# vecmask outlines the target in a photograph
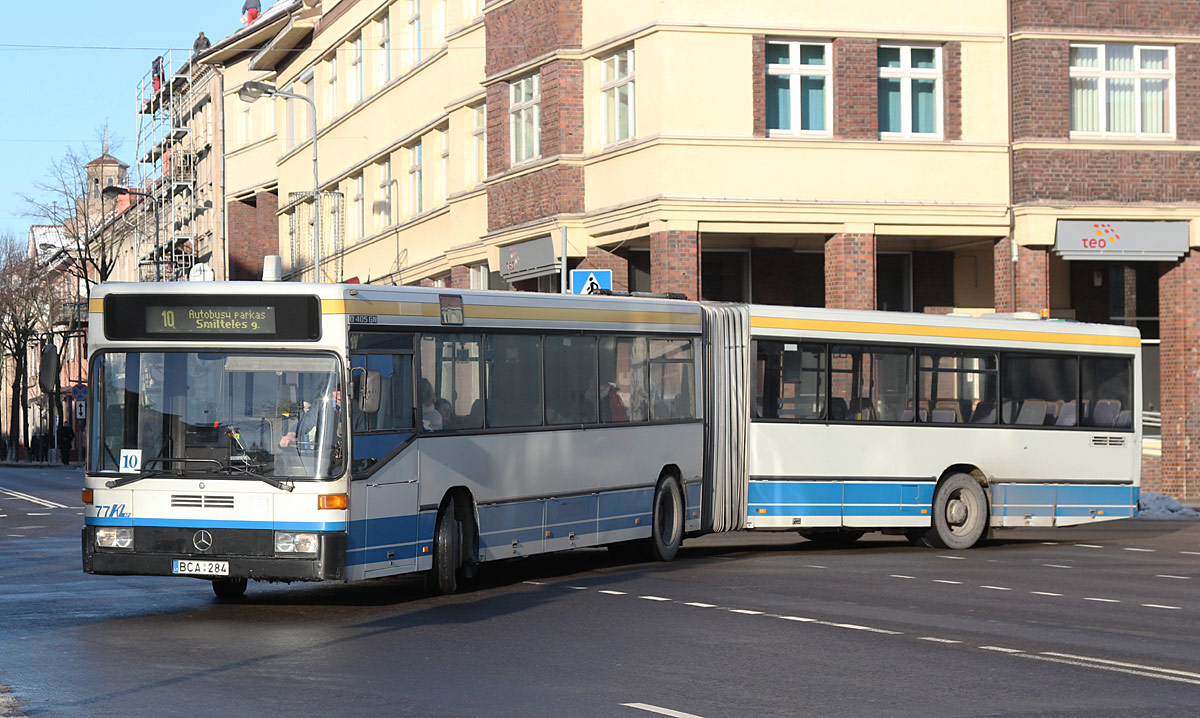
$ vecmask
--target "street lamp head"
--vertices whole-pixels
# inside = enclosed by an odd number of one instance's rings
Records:
[[[245,82],[238,91],[238,95],[244,102],[251,103],[264,96],[271,96],[277,94],[277,89],[273,86],[266,83],[254,81]]]
[[[117,198],[115,197],[131,193],[128,188],[116,185],[107,185],[101,191],[102,198],[111,200]]]

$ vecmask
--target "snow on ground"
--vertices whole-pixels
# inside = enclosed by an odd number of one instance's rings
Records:
[[[1200,512],[1183,506],[1179,501],[1169,496],[1143,490],[1140,495],[1139,508],[1139,517],[1144,519],[1163,520],[1200,520]]]

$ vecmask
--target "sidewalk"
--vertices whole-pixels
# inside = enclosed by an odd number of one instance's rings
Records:
[[[27,468],[72,468],[82,470],[83,466],[81,462],[71,462],[65,465],[60,462],[52,462],[48,461],[42,462],[17,461],[13,460],[4,460],[0,462],[0,467]]]

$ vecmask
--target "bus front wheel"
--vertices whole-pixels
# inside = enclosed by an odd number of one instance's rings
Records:
[[[988,524],[988,503],[982,487],[972,476],[959,473],[949,477],[939,485],[935,493],[932,510],[932,525],[925,537],[927,542],[934,547],[960,550],[973,547],[982,539]]]
[[[668,476],[659,485],[655,493],[653,508],[652,533],[652,543],[653,559],[660,561],[670,561],[674,559],[682,543],[684,516],[682,494],[677,480],[672,476]]]
[[[234,601],[240,599],[244,596],[247,586],[248,581],[244,578],[233,578],[231,579],[216,579],[212,580],[212,586],[214,593],[218,599],[229,601]]]
[[[433,566],[427,577],[428,588],[433,593],[443,595],[454,594],[457,590],[457,579],[460,566],[462,533],[461,523],[456,518],[454,499],[450,497],[440,511],[435,526],[433,554]]]

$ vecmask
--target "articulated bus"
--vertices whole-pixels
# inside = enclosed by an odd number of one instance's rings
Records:
[[[95,574],[184,576],[209,580],[218,598],[239,598],[249,581],[352,581],[422,571],[431,591],[450,594],[484,562],[584,547],[607,546],[627,554],[671,561],[685,537],[742,529],[795,531],[814,541],[837,546],[877,529],[946,548],[970,548],[993,527],[1054,526],[1132,516],[1136,510],[1140,461],[1139,340],[1135,329],[1067,323],[700,303],[661,297],[569,296],[359,285],[242,282],[98,285],[90,295],[88,457],[84,488],[83,569]]]

